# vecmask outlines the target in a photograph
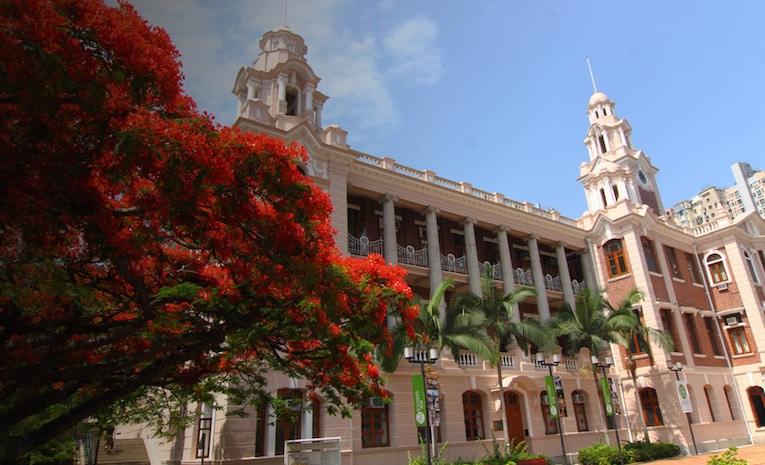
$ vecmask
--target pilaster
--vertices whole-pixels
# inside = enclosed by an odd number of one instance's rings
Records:
[[[513,268],[507,231],[504,226],[500,226],[497,235],[498,244],[503,283],[503,291],[505,295],[515,290]],[[520,314],[517,304],[513,306],[512,319],[515,323],[520,321]]]
[[[467,266],[469,286],[472,293],[481,297],[481,269],[478,258],[474,226],[475,220],[471,218],[466,218],[463,225]]]
[[[384,241],[383,246],[384,257],[386,262],[395,265],[398,263],[398,257],[396,233],[395,208],[396,197],[390,194],[386,194],[383,199],[383,237]]]
[[[537,237],[532,235],[528,239],[528,244],[534,284],[537,294],[537,304],[540,321],[547,321],[550,317],[550,311],[546,291],[544,275],[539,254],[538,241]]]

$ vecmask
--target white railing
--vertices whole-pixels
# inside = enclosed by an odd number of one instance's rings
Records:
[[[461,274],[467,274],[466,261],[465,256],[456,257],[452,254],[445,255],[441,254],[441,266],[443,271],[448,271]]]
[[[383,239],[381,239],[370,241],[367,236],[363,235],[358,238],[348,233],[348,249],[350,254],[360,256],[366,256],[372,253],[383,254]]]
[[[713,221],[691,229],[692,236],[699,236],[718,229],[721,225],[716,221]]]
[[[561,291],[561,285],[560,276],[553,277],[550,273],[545,276],[545,285],[546,289],[554,290],[557,291]]]
[[[457,362],[460,366],[467,367],[475,367],[479,366],[479,358],[476,354],[469,352],[460,352]]]
[[[548,368],[542,361],[538,361],[533,355],[531,359],[531,364],[535,369],[540,370],[547,370]]]
[[[584,280],[580,282],[575,279],[573,280],[572,281],[572,289],[574,293],[575,294],[579,293],[580,290],[585,289],[587,288],[587,284]]]
[[[427,350],[414,349],[413,352],[413,357],[412,361],[415,362],[428,362],[430,361],[429,356],[429,354]]]
[[[500,354],[500,359],[501,367],[505,369],[512,369],[516,368],[515,360],[513,356],[509,354],[503,353]]]
[[[428,267],[428,261],[427,248],[415,249],[411,245],[404,247],[397,244],[398,260],[399,264],[406,264],[423,267]]]
[[[572,358],[565,358],[562,360],[562,364],[566,371],[573,372],[577,372],[578,370],[577,360]]]
[[[501,194],[490,193],[437,175],[431,171],[418,170],[395,162],[395,160],[388,158],[382,158],[360,152],[355,152],[357,161],[380,168],[391,170],[402,175],[438,185],[448,189],[465,193],[493,203],[497,203],[538,216],[551,220],[576,227],[576,220],[562,216],[553,209],[547,210],[536,207],[529,203],[522,203],[506,198]]]
[[[524,285],[533,286],[533,279],[531,270],[525,270],[519,267],[514,270],[514,281],[516,284],[520,284]]]

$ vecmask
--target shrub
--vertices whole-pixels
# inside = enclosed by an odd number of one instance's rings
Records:
[[[748,461],[744,459],[737,457],[737,448],[732,447],[719,455],[714,455],[708,460],[707,465],[748,465]]]
[[[620,463],[619,451],[616,447],[603,444],[595,444],[595,445],[585,448],[579,450],[578,455],[580,465],[614,465]],[[634,461],[630,455],[625,452],[625,463],[629,463]]]
[[[680,447],[674,444],[660,441],[650,443],[642,441],[628,443],[624,446],[625,456],[631,457],[632,461],[643,462],[676,456],[680,455]]]

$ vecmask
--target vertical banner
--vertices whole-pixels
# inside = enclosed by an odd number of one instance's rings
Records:
[[[567,417],[567,408],[565,398],[565,393],[562,382],[562,378],[559,376],[554,376],[554,382],[557,394],[557,398],[559,414],[562,417]]]
[[[440,427],[440,396],[438,380],[430,377],[430,373],[426,374],[427,398],[427,403],[430,414],[431,425],[435,427]]]
[[[613,403],[609,381],[606,377],[601,377],[599,381],[604,404],[605,412],[607,416],[614,416],[615,413]]]
[[[427,427],[426,414],[426,402],[424,388],[424,382],[421,375],[412,375],[412,384],[414,404],[415,421],[417,427]]]
[[[687,382],[682,380],[677,380],[676,383],[677,392],[680,404],[681,409],[683,413],[692,413],[693,410],[689,392],[687,386]]]
[[[553,419],[557,419],[559,415],[556,389],[554,380],[552,376],[549,375],[545,377],[546,392],[549,411],[549,417]]]

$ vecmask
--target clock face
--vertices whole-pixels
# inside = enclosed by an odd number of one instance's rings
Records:
[[[647,185],[647,179],[645,175],[642,171],[643,170],[639,170],[638,173],[638,178],[641,183],[645,185],[646,183]]]

